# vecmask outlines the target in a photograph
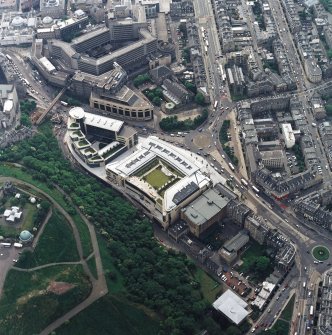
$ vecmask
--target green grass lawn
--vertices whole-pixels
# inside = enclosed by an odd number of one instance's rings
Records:
[[[330,255],[330,252],[326,247],[322,246],[317,246],[313,248],[312,253],[314,258],[315,258],[319,261],[324,261],[328,259]]]
[[[74,335],[72,334],[89,335],[95,334],[102,335],[138,335],[142,334],[147,335],[154,335],[158,334],[159,324],[159,319],[152,319],[141,310],[130,304],[124,299],[119,299],[108,294],[84,310],[65,324],[56,330],[56,335]]]
[[[84,273],[81,265],[75,265],[71,266],[56,266],[31,272],[21,272],[14,270],[10,270],[6,278],[2,296],[0,303],[0,328],[2,334],[11,335],[27,335],[38,334],[45,327],[53,321],[71,309],[86,298],[91,289],[90,283]],[[58,295],[47,291],[48,286],[53,281],[61,281],[75,285],[71,289],[62,295]]]
[[[286,321],[291,321],[293,313],[295,299],[295,295],[293,295],[286,306],[282,312],[280,316],[280,318]]]
[[[116,260],[111,258],[107,247],[107,243],[104,238],[97,234],[98,243],[102,262],[103,267],[108,287],[110,293],[114,294],[121,293],[125,293],[126,291],[124,284],[124,280],[119,271],[115,268],[114,261]]]
[[[89,268],[91,272],[95,279],[98,279],[98,277],[96,265],[96,261],[94,256],[92,256],[87,262]]]
[[[160,170],[162,169],[155,169],[152,171],[147,175],[145,177],[146,182],[147,182],[153,187],[156,189],[160,188],[162,186],[171,179],[167,176]]]
[[[53,209],[53,214],[47,223],[43,232],[33,253],[29,252],[24,252],[21,256],[17,265],[18,267],[25,268],[30,268],[45,264],[58,262],[77,261],[79,260],[79,258],[75,240],[70,225],[62,215],[57,211]]]
[[[21,228],[23,230],[27,230],[31,231],[34,226],[34,222],[33,218],[35,213],[36,213],[37,209],[36,205],[30,204],[32,203],[28,203],[24,206],[23,213],[23,220]]]
[[[89,256],[92,252],[93,251],[92,244],[88,227],[87,226],[79,214],[78,213],[74,215],[72,215],[72,219],[73,219],[75,223],[79,233],[83,251],[83,257],[85,258]]]
[[[209,276],[205,271],[199,268],[196,271],[195,276],[195,280],[200,283],[200,288],[203,295],[206,300],[210,303],[214,302],[215,301],[217,296],[222,292],[222,285]]]

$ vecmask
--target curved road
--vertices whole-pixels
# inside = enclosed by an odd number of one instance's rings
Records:
[[[86,299],[64,315],[53,322],[44,329],[39,335],[46,335],[51,333],[55,329],[62,325],[65,322],[83,310],[101,297],[108,293],[107,283],[104,276],[98,243],[94,227],[79,210],[75,205],[75,208],[87,226],[89,230],[94,255],[95,255],[98,279],[94,278],[83,256],[83,250],[78,230],[75,223],[69,214],[50,196],[47,193],[31,184],[12,177],[8,177],[0,176],[0,182],[10,181],[18,185],[23,185],[28,187],[41,194],[51,202],[68,221],[71,225],[76,242],[80,260],[79,262],[70,262],[47,264],[40,267],[34,268],[34,270],[49,266],[63,264],[82,264],[83,268],[89,279],[92,285],[92,289],[87,299]],[[58,187],[56,188],[64,195],[66,194]],[[0,283],[0,291],[1,291],[3,283]],[[19,271],[24,269],[12,268]]]

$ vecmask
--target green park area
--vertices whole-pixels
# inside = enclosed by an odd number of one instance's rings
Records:
[[[162,119],[159,124],[159,125],[162,130],[170,132],[174,131],[188,131],[196,129],[198,127],[203,124],[208,117],[208,110],[204,109],[200,115],[198,115],[194,118],[189,118],[182,120],[178,120],[178,118],[176,115],[163,118]]]
[[[171,178],[166,175],[166,174],[162,172],[160,167],[153,170],[148,174],[144,177],[145,181],[149,183],[153,188],[158,189],[170,180]]]
[[[222,292],[222,285],[218,282],[212,278],[203,270],[199,268],[198,268],[195,273],[194,277],[197,282],[199,283],[201,291],[204,297],[208,303],[212,304]]]
[[[327,260],[330,256],[330,252],[329,249],[323,246],[317,246],[312,249],[312,254],[315,259],[319,261],[323,261]]]
[[[53,213],[46,225],[42,235],[41,236],[36,247],[33,252],[28,249],[22,253],[16,266],[22,268],[31,268],[50,263],[65,262],[79,261],[79,257],[75,241],[71,227],[64,217],[57,211],[53,209]]]
[[[91,289],[91,285],[84,273],[83,269],[81,265],[58,265],[30,272],[23,272],[15,270],[10,270],[7,276],[0,302],[0,328],[2,334],[10,335],[37,334],[49,324],[62,315],[71,309],[87,297]]]
[[[251,281],[256,282],[260,281],[266,278],[273,270],[273,263],[267,255],[266,251],[266,247],[261,245],[254,241],[252,241],[250,246],[247,249],[241,256],[242,264],[240,267],[239,272],[243,272],[245,275],[249,275]]]

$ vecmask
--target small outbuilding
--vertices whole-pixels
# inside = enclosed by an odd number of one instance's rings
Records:
[[[30,231],[24,230],[20,233],[19,237],[20,243],[25,244],[29,243],[30,241],[31,243],[34,237],[34,235],[29,232]]]

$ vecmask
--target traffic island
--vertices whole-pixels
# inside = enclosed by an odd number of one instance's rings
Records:
[[[319,261],[324,261],[330,258],[330,253],[329,249],[324,246],[317,246],[312,249],[312,254],[315,259]]]

